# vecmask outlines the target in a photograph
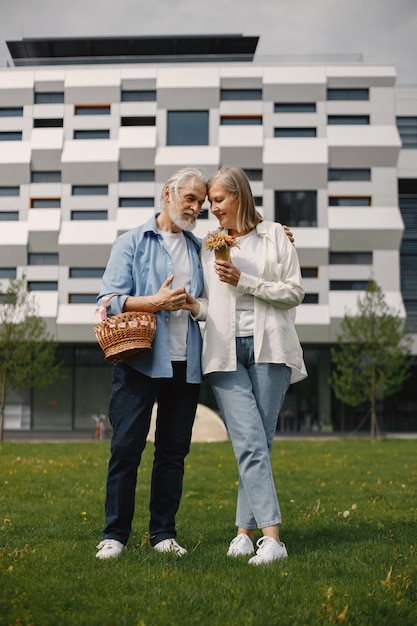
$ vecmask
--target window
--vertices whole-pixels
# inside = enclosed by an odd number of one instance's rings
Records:
[[[17,275],[17,271],[15,267],[0,267],[0,279],[15,279]]]
[[[328,181],[371,181],[371,169],[367,168],[355,169],[350,169],[346,168],[342,169],[336,169],[332,168],[328,170]]]
[[[119,182],[153,182],[155,179],[155,170],[119,170]]]
[[[339,265],[372,265],[373,260],[373,256],[372,252],[330,252],[329,256],[329,260],[330,264]]]
[[[101,278],[104,273],[105,269],[104,267],[79,267],[75,268],[69,268],[69,278]]]
[[[0,187],[0,196],[19,196],[20,192],[20,190],[19,186],[4,186]]]
[[[274,103],[274,113],[312,113],[316,112],[316,103]]]
[[[123,90],[121,93],[121,102],[131,102],[152,101],[156,101],[156,90]]]
[[[417,117],[397,117],[397,126],[402,142],[402,147],[405,149],[417,149]]]
[[[102,130],[75,130],[73,136],[74,140],[79,140],[100,139],[110,139],[110,130]]]
[[[318,278],[318,267],[301,267],[301,272],[302,278]]]
[[[348,207],[357,206],[371,206],[371,197],[367,196],[357,196],[353,197],[345,196],[330,196],[329,199],[329,206],[350,206]]]
[[[85,115],[109,115],[111,111],[110,105],[75,105],[74,110],[74,115],[78,116]]]
[[[28,265],[59,265],[59,258],[58,253],[28,253]]]
[[[369,125],[370,121],[369,115],[328,115],[327,121],[328,125]]]
[[[108,214],[108,210],[71,210],[71,221],[86,220],[107,220]]]
[[[34,104],[51,104],[64,103],[64,92],[36,92],[34,96]]]
[[[209,210],[206,208],[202,208],[198,216],[197,215],[197,219],[200,219],[205,220],[209,218]]]
[[[332,100],[347,101],[351,100],[360,101],[365,101],[369,100],[369,88],[327,88],[327,100]]]
[[[22,139],[22,131],[1,131],[0,134],[0,141],[21,141]]]
[[[398,184],[398,192],[399,206],[404,223],[405,228],[401,244],[400,253],[401,281],[401,290],[407,314],[407,325],[409,329],[415,332],[417,329],[417,179],[399,179]]]
[[[23,117],[23,107],[0,107],[0,117]]]
[[[317,293],[305,293],[304,300],[303,298],[302,304],[319,304],[319,294]]]
[[[171,146],[180,145],[208,145],[208,131],[209,115],[208,111],[168,111],[167,124],[167,145]]]
[[[108,185],[72,185],[72,195],[108,195]]]
[[[31,208],[35,209],[44,208],[60,208],[61,204],[59,198],[32,198],[30,202],[30,204]]]
[[[244,171],[246,174],[249,180],[254,181],[262,181],[263,179],[263,173],[262,169],[246,169],[245,167]]]
[[[220,100],[225,101],[237,101],[262,100],[262,89],[220,89]]]
[[[33,120],[33,127],[36,128],[46,128],[59,127],[63,127],[63,119],[61,118],[39,118]]]
[[[18,211],[0,211],[0,221],[18,221],[19,219],[19,215]]]
[[[61,182],[61,171],[31,171],[31,183],[48,183]]]
[[[123,208],[140,207],[154,207],[155,201],[153,197],[127,197],[123,198],[119,198],[119,207]]]
[[[308,191],[275,191],[275,221],[293,227],[317,227],[317,190]]]
[[[295,127],[291,128],[283,127],[278,128],[274,128],[274,137],[284,138],[295,137],[316,137],[316,128],[310,127]]]
[[[95,304],[97,295],[96,293],[77,293],[75,294],[69,294],[68,300],[70,305],[71,304]]]
[[[121,117],[121,126],[156,126],[156,116],[137,116],[135,117]]]
[[[330,283],[330,290],[335,291],[366,291],[368,285],[368,281],[358,280],[331,280]]]
[[[57,291],[58,289],[58,282],[56,281],[29,281],[28,284],[28,289],[31,291]]]
[[[262,125],[262,116],[256,115],[246,115],[248,116],[240,115],[234,115],[236,116],[228,115],[224,115],[226,116],[221,116],[220,121],[220,125]]]
[[[28,253],[28,265],[59,265],[59,258],[58,253]]]

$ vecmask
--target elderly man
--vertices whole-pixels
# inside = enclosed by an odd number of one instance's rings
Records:
[[[108,468],[105,507],[106,523],[96,556],[100,559],[116,558],[122,554],[129,539],[134,511],[137,473],[149,430],[153,404],[158,404],[155,439],[155,450],[151,481],[150,512],[150,543],[158,552],[171,552],[181,557],[187,551],[176,542],[175,518],[179,507],[183,484],[184,458],[188,454],[201,381],[201,336],[198,324],[185,309],[187,292],[198,298],[204,285],[199,255],[200,240],[191,233],[206,197],[206,181],[199,170],[189,168],[178,171],[165,185],[161,197],[161,211],[142,225],[127,232],[115,240],[103,278],[98,301],[112,294],[126,294],[110,299],[107,312],[111,315],[127,311],[140,311],[157,313],[157,329],[152,352],[137,360],[113,366],[113,379],[109,410],[109,417],[112,428],[111,453]]]

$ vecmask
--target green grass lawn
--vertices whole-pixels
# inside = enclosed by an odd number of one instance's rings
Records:
[[[226,558],[228,543],[233,538],[237,472],[230,444],[194,444],[186,462],[184,494],[178,517],[178,541],[189,550],[183,559],[157,553],[149,547],[147,532],[152,445],[148,445],[139,473],[136,513],[129,548],[118,561],[95,560],[95,545],[100,541],[104,517],[105,478],[109,451],[109,442],[63,443],[3,443],[0,448],[0,624],[18,626],[74,626],[78,625],[123,626],[244,626],[345,624],[359,626],[415,626],[417,622],[417,440],[384,440],[373,444],[365,440],[305,441],[278,441],[274,443],[273,465],[284,521],[281,531],[290,558],[267,566],[247,566],[247,559]]]

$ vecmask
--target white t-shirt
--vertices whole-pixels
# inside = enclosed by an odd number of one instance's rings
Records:
[[[262,238],[257,236],[256,230],[253,230],[245,236],[237,238],[240,245],[232,248],[231,253],[231,261],[243,272],[252,276],[258,276],[260,272],[260,266],[263,254],[263,245]],[[254,296],[247,294],[242,294],[236,290],[236,337],[242,337],[254,335]]]
[[[191,273],[191,269],[186,240],[183,232],[174,233],[163,231],[158,231],[163,238],[165,247],[172,258],[174,279],[171,285],[172,289],[185,286],[188,292],[190,285]],[[188,327],[189,312],[182,310],[170,312],[169,329],[171,361],[186,361],[186,346]]]

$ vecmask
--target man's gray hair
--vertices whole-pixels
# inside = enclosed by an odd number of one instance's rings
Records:
[[[167,186],[174,200],[178,197],[179,191],[191,180],[197,179],[207,187],[207,179],[199,169],[192,167],[186,167],[174,173],[171,177],[164,185],[161,193],[160,202],[161,209],[163,209],[165,205],[165,197],[164,193]]]

